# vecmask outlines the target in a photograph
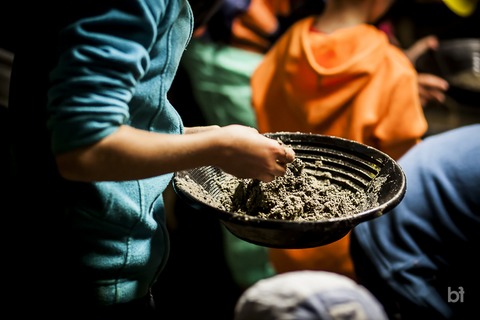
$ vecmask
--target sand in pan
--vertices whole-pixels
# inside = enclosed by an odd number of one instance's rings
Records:
[[[369,196],[365,190],[353,191],[335,183],[329,173],[319,174],[319,169],[314,176],[305,170],[305,163],[297,157],[293,162],[287,165],[287,170],[284,176],[276,177],[273,181],[268,183],[250,179],[240,179],[228,174],[217,183],[222,192],[214,197],[187,176],[176,180],[176,184],[180,185],[196,198],[222,210],[245,215],[247,219],[253,216],[258,218],[300,221],[311,221],[328,220],[333,218],[354,215],[376,205]],[[317,166],[321,168],[321,162]]]

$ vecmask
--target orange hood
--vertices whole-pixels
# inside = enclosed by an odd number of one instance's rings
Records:
[[[262,132],[291,131],[309,132],[339,136],[361,142],[378,148],[396,158],[417,142],[426,131],[427,125],[419,99],[415,69],[402,51],[390,44],[385,34],[374,27],[366,24],[338,30],[331,34],[326,34],[310,31],[314,18],[307,18],[299,21],[284,34],[266,55],[264,59],[252,76],[252,98],[258,121],[258,129]]]

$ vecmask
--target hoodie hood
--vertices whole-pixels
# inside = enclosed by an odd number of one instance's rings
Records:
[[[287,45],[290,51],[281,57],[279,63],[287,66],[293,71],[285,75],[285,84],[293,89],[295,93],[303,92],[300,96],[296,94],[292,95],[293,101],[296,105],[315,100],[322,100],[325,112],[329,113],[338,106],[343,106],[367,86],[372,77],[382,65],[384,56],[389,47],[388,39],[380,30],[368,25],[361,25],[336,31],[331,34],[326,34],[312,30],[313,19],[309,19],[298,25],[298,29],[292,31],[291,43]],[[293,72],[295,64],[298,69]],[[301,50],[292,49],[296,47]]]
[[[330,34],[312,31],[314,18],[310,17],[299,21],[284,34],[266,55],[264,59],[252,76],[252,100],[257,115],[258,127],[260,132],[299,131],[333,135],[366,143],[375,147],[397,140],[419,138],[426,130],[426,122],[419,99],[415,69],[401,50],[391,45],[385,33],[372,26],[365,24],[338,30]],[[403,130],[413,122],[413,129]],[[389,125],[401,126],[395,129]]]

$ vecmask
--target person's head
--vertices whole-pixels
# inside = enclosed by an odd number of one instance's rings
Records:
[[[385,15],[387,11],[388,11],[395,1],[396,0],[372,0],[370,4],[371,8],[370,9],[370,15],[368,21],[372,23],[374,23],[378,21],[381,17]]]
[[[396,0],[327,0],[327,9],[331,10],[336,13],[341,12],[350,12],[347,14],[352,14],[359,16],[361,13],[365,22],[374,23],[377,21],[388,11],[395,1]]]
[[[349,278],[335,273],[320,271],[306,271],[283,273],[258,281],[244,292],[238,301],[235,310],[235,320],[267,320],[290,319],[315,320],[338,319],[365,320],[371,319],[384,320],[388,319],[382,306],[370,292]]]

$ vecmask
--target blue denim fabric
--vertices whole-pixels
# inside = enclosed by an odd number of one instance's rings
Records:
[[[428,137],[399,160],[407,178],[407,191],[401,203],[390,212],[378,218],[358,225],[352,232],[351,245],[355,268],[359,278],[381,301],[389,293],[395,299],[394,312],[399,313],[403,319],[419,318],[432,319],[458,319],[467,318],[477,310],[480,293],[480,277],[478,272],[480,265],[476,256],[480,242],[480,139],[480,125],[474,124]]]

